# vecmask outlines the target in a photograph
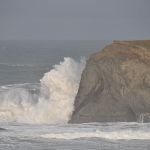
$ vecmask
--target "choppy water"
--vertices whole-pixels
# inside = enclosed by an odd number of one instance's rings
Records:
[[[100,150],[150,150],[150,124],[126,123],[101,123],[71,125],[67,124],[51,125],[37,125],[21,124],[15,123],[7,124],[1,123],[0,138],[0,149],[4,149],[13,150],[17,149],[20,150],[26,150],[28,149],[33,150],[34,149],[45,150]]]
[[[100,49],[106,44],[106,42],[90,41],[70,41],[32,42],[1,41],[0,44],[0,149],[13,150],[30,150],[83,150],[92,149],[101,150],[150,150],[150,123],[102,123],[76,124],[67,124],[73,109],[74,100],[77,92],[82,71],[85,65],[85,58],[91,53]]]

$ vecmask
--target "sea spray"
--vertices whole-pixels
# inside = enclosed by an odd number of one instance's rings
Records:
[[[40,81],[40,89],[32,90],[28,90],[30,89],[19,86],[21,87],[16,87],[14,86],[10,87],[6,90],[0,92],[0,121],[11,121],[27,123],[58,123],[67,122],[73,110],[73,105],[75,97],[77,93],[78,88],[82,71],[84,69],[85,63],[85,59],[81,59],[80,62],[77,62],[71,58],[67,57],[66,57],[62,63],[61,61],[59,65],[55,65],[52,70],[50,70],[47,74],[46,72],[44,76]]]

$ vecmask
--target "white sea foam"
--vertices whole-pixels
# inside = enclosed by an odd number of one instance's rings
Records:
[[[30,123],[52,123],[67,122],[73,110],[73,105],[75,97],[76,96],[82,71],[85,65],[85,60],[83,59],[82,58],[80,62],[77,62],[71,58],[68,57],[63,59],[65,60],[58,65],[55,65],[54,68],[47,73],[46,72],[44,76],[41,80],[41,88],[38,93],[38,94],[35,92],[27,88],[13,86],[8,88],[8,90],[1,91],[0,96],[0,121],[10,121]]]
[[[145,131],[135,131],[131,130],[119,131],[113,131],[107,132],[96,130],[98,131],[90,132],[82,132],[82,131],[66,133],[52,133],[40,135],[40,137],[50,139],[63,139],[67,140],[83,138],[99,138],[118,140],[124,139],[125,140],[138,139],[143,140],[150,139],[150,130],[149,132]]]

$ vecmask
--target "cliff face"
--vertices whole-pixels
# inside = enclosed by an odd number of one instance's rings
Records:
[[[87,62],[86,67],[83,71],[79,89],[76,98],[74,106],[74,111],[71,118],[70,123],[96,122],[111,122],[122,121],[120,122],[128,121],[143,121],[145,122],[150,121],[150,40],[148,41],[115,41],[111,44],[105,47],[102,51],[92,55]]]

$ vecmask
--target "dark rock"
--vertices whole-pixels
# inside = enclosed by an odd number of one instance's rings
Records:
[[[71,118],[69,122],[72,123],[95,122],[128,122],[139,121],[141,122],[146,121],[146,122],[150,121],[150,58],[150,41],[146,40],[147,41],[115,41],[110,45],[106,46],[103,50],[97,53],[92,55],[87,62],[86,67],[83,71],[77,96],[76,97],[74,107],[74,111]]]

